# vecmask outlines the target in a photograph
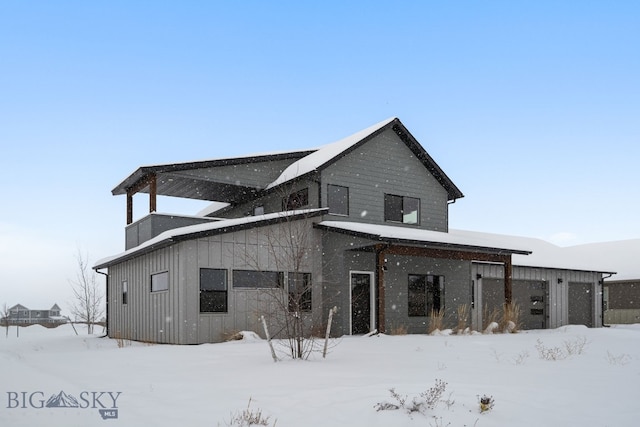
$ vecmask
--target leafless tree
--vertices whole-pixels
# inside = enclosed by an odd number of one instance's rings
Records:
[[[6,331],[6,337],[8,337],[9,331],[10,320],[9,318],[10,312],[8,307],[6,303],[5,302],[0,310],[0,318],[2,321],[2,325],[5,327]]]
[[[74,300],[71,306],[71,312],[75,319],[86,323],[88,334],[92,334],[94,326],[104,314],[104,305],[103,307],[104,296],[102,290],[98,284],[95,273],[89,266],[88,255],[83,255],[79,249],[76,255],[77,270],[75,280],[70,280],[70,284],[74,295]]]

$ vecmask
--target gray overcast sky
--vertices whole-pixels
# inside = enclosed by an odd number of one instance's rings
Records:
[[[79,247],[95,260],[124,250],[125,200],[109,191],[141,165],[225,157],[263,151],[308,148],[332,142],[394,115],[398,116],[466,196],[450,207],[450,227],[537,237],[565,245],[640,237],[639,211],[640,189],[640,2],[537,1],[384,2],[380,1],[270,2],[40,1],[0,3],[0,126],[2,197],[0,223],[0,302],[45,309],[57,301],[65,311],[71,298],[67,280],[75,275],[74,252]],[[158,211],[193,214],[203,205],[160,199]],[[146,213],[144,200],[135,198],[136,216]]]

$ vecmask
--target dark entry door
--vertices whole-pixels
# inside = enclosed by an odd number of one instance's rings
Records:
[[[351,273],[350,283],[351,289],[351,314],[352,334],[366,334],[372,330],[371,319],[371,293],[372,275],[369,273]]]

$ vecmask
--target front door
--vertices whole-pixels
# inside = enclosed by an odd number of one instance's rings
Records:
[[[351,334],[367,334],[375,328],[375,308],[373,304],[374,300],[372,297],[373,293],[373,272],[351,272],[350,277],[351,313]]]

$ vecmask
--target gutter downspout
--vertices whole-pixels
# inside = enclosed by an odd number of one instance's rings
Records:
[[[608,273],[608,276],[604,277],[601,278],[599,282],[601,289],[601,323],[602,327],[608,327],[610,326],[605,324],[605,309],[604,304],[605,306],[604,295],[604,280],[613,276],[616,273]]]
[[[100,271],[96,269],[95,272],[99,274],[101,274],[105,276],[105,307],[106,327],[105,325],[106,335],[104,336],[108,337],[109,335],[109,278],[108,273],[105,273]]]

